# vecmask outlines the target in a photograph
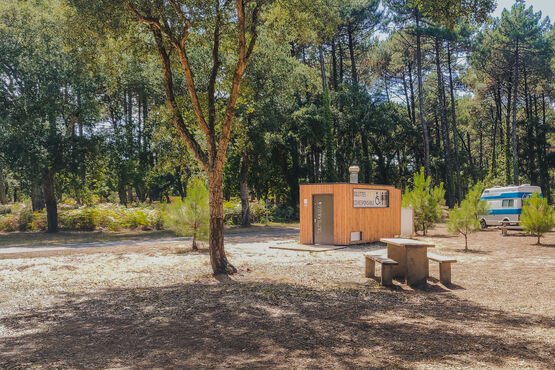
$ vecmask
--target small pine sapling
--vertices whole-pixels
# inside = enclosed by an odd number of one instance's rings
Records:
[[[192,249],[198,251],[197,240],[206,240],[209,230],[209,214],[208,191],[203,182],[199,178],[192,181],[187,190],[187,196],[182,200],[176,200],[169,205],[167,209],[167,213],[164,221],[167,228],[174,231],[180,236],[192,236]]]
[[[520,218],[521,224],[524,230],[537,236],[537,245],[541,245],[541,236],[546,232],[551,230],[555,226],[554,213],[553,207],[548,204],[547,200],[541,197],[540,193],[536,192],[530,198],[526,199],[522,208],[522,213]]]
[[[449,211],[449,219],[447,223],[448,231],[453,233],[462,234],[465,239],[465,252],[468,251],[468,235],[473,232],[479,230],[481,226],[478,217],[478,215],[487,213],[487,202],[480,199],[483,188],[483,183],[476,183],[469,191],[465,199],[461,202],[460,206]]]
[[[422,230],[425,236],[428,229],[441,220],[442,211],[441,206],[444,200],[445,191],[441,182],[439,186],[431,188],[431,176],[426,177],[424,173],[424,168],[422,167],[420,172],[414,174],[413,183],[413,189],[409,191],[407,186],[403,199],[403,207],[412,207],[414,212],[415,224],[418,230]]]

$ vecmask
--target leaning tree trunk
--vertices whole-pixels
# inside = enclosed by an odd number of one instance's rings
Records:
[[[58,224],[57,203],[55,194],[54,183],[54,177],[55,173],[51,170],[48,170],[44,178],[43,190],[47,213],[47,231],[50,233],[58,231]]]
[[[223,180],[222,173],[213,170],[208,175],[209,201],[210,220],[209,223],[209,248],[210,260],[214,275],[223,274],[232,274],[237,272],[236,268],[227,260],[224,248],[224,222],[223,199]]]

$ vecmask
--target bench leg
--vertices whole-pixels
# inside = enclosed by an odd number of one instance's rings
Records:
[[[394,265],[388,265],[382,264],[381,280],[381,284],[385,286],[392,286],[393,270]]]
[[[365,275],[368,279],[369,278],[375,277],[375,261],[369,258],[365,258]]]
[[[439,264],[440,276],[440,281],[444,284],[451,284],[451,263],[449,262],[443,262]]]

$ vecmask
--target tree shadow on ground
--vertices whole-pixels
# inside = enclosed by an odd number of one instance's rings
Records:
[[[453,366],[485,364],[502,367],[506,358],[516,358],[545,368],[553,366],[553,349],[548,340],[522,334],[507,335],[507,330],[519,333],[532,327],[554,329],[554,319],[541,316],[512,314],[485,308],[447,293],[376,291],[375,284],[360,286],[354,289],[337,289],[317,290],[295,285],[257,282],[237,282],[227,278],[218,282],[186,283],[178,286],[106,290],[94,295],[66,295],[57,306],[14,314],[0,319],[0,327],[18,331],[19,335],[3,338],[0,344],[0,367],[58,367],[97,368],[125,366],[142,368],[163,367],[312,367],[392,367],[411,367],[413,362],[446,362]]]

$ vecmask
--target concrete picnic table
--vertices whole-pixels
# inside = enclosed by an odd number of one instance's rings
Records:
[[[435,247],[433,243],[410,239],[400,238],[382,238],[380,241],[387,244],[387,257],[397,261],[398,265],[393,267],[393,277],[405,279],[408,285],[422,285],[426,283],[428,272],[428,264],[427,249]]]

